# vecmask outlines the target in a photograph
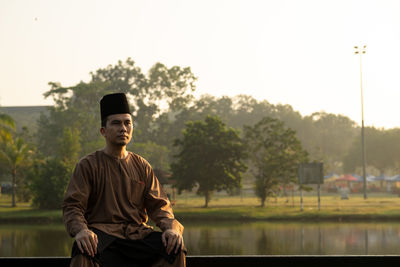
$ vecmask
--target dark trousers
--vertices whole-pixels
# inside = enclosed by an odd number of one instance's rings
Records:
[[[97,254],[91,259],[99,265],[105,267],[139,267],[150,266],[161,257],[165,259],[170,264],[172,264],[177,256],[181,251],[176,254],[171,253],[170,255],[167,254],[161,238],[162,232],[153,232],[151,233],[143,239],[139,240],[120,239],[106,234],[96,229],[92,230],[97,234],[99,242]],[[72,257],[81,254],[75,241],[72,250]],[[186,249],[182,250],[186,253]]]

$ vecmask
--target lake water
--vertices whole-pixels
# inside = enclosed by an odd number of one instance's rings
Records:
[[[184,239],[190,255],[400,255],[400,223],[289,223],[276,222],[236,223],[211,222],[195,223],[184,222],[185,228]],[[69,256],[73,240],[66,234],[63,225],[0,225],[0,257],[51,256]]]

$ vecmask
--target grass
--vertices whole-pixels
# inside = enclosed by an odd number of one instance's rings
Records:
[[[315,192],[309,193],[303,197],[303,211],[300,211],[300,196],[288,197],[283,197],[269,200],[264,207],[260,207],[260,203],[259,199],[253,196],[234,197],[224,196],[215,196],[210,203],[208,208],[202,208],[204,205],[204,199],[193,195],[184,197],[178,200],[174,210],[177,217],[183,220],[216,219],[221,220],[225,219],[234,220],[291,220],[295,221],[300,220],[314,221],[319,220],[337,221],[382,220],[393,220],[400,221],[400,198],[395,195],[387,194],[375,194],[371,195],[365,201],[361,194],[350,195],[350,199],[346,200],[342,200],[340,195],[334,194],[325,195],[321,196],[321,207],[319,211],[318,206],[318,200]]]
[[[31,203],[27,202],[17,202],[17,207],[11,207],[11,196],[2,194],[4,195],[0,195],[0,223],[12,223],[16,222],[21,223],[53,223],[62,222],[62,214],[61,210],[41,210],[31,207]]]
[[[318,211],[318,201],[315,191],[314,194],[308,194],[303,197],[303,211],[300,211],[300,197],[296,196],[287,198],[283,197],[269,200],[264,208],[260,207],[260,202],[255,196],[229,196],[221,194],[216,194],[211,201],[208,208],[203,208],[205,199],[194,194],[185,194],[176,196],[176,203],[174,207],[174,212],[177,218],[182,221],[195,220],[237,220],[246,221],[250,220],[254,221],[258,220],[315,221],[366,221],[377,220],[400,221],[400,198],[395,195],[383,194],[370,194],[368,199],[364,200],[362,195],[350,195],[350,200],[342,200],[339,195],[325,195],[321,196],[321,209]],[[0,197],[0,223],[55,223],[62,222],[62,214],[61,210],[39,210],[31,207],[29,203],[17,203],[17,207],[11,207],[11,198],[5,194]]]

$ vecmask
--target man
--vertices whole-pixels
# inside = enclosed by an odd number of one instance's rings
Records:
[[[100,102],[102,124],[100,131],[106,142],[105,148],[88,155],[80,160],[76,166],[65,194],[63,205],[63,216],[67,231],[75,240],[72,250],[71,266],[111,266],[115,267],[124,266],[185,266],[185,250],[182,237],[183,227],[174,217],[170,202],[161,187],[149,163],[141,157],[125,149],[132,137],[132,120],[127,99],[123,93],[105,95]],[[163,232],[157,232],[147,225],[148,215]]]

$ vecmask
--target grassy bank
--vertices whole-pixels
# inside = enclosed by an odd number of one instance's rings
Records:
[[[215,196],[208,208],[203,208],[204,199],[193,195],[185,195],[178,198],[174,207],[174,211],[177,218],[183,221],[196,220],[208,221],[209,220],[230,220],[251,221],[264,220],[271,221],[275,220],[290,221],[379,221],[400,221],[400,198],[393,195],[374,195],[365,200],[361,195],[351,195],[349,200],[341,200],[339,196],[334,195],[321,197],[321,209],[318,210],[317,196],[305,196],[303,200],[303,211],[300,211],[300,197],[274,199],[266,203],[266,207],[260,207],[258,199],[254,197],[245,197]],[[62,223],[62,215],[61,210],[38,210],[30,207],[30,203],[18,203],[17,207],[11,208],[6,195],[0,198],[0,223]]]

